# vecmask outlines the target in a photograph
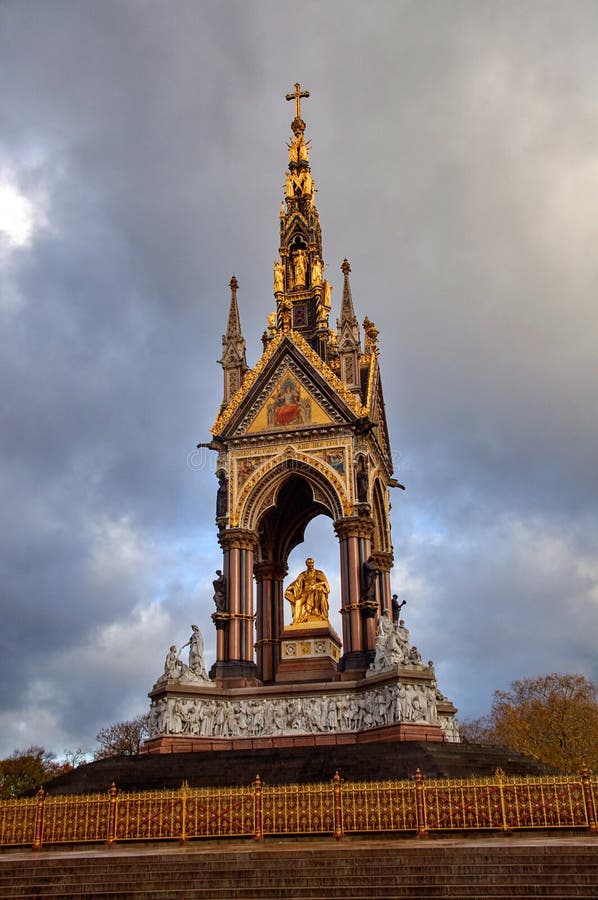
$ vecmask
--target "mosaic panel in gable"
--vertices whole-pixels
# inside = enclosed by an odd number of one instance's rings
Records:
[[[271,376],[265,382],[251,403],[244,408],[234,430],[236,435],[263,433],[278,431],[284,432],[307,426],[311,427],[321,424],[342,424],[346,422],[346,416],[336,407],[331,399],[292,357],[285,354]],[[286,400],[291,408],[294,404],[293,399],[299,407],[299,411],[288,409],[280,411]],[[300,401],[310,400],[309,411],[304,403],[303,410],[295,397],[298,392]],[[284,385],[289,379],[294,384]]]
[[[332,424],[333,420],[316,398],[311,390],[308,390],[298,377],[290,368],[286,368],[271,387],[264,401],[247,429],[247,433],[260,433],[268,431],[291,430],[307,426]]]

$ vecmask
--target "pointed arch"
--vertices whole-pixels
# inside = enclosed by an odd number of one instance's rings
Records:
[[[374,550],[386,552],[392,551],[387,503],[385,501],[385,491],[379,478],[376,478],[373,487],[372,495],[374,527],[373,546]]]
[[[319,508],[314,514],[325,513],[335,521],[343,516],[343,510],[349,504],[342,482],[331,472],[324,472],[324,466],[318,467],[315,462],[298,454],[271,463],[271,468],[266,478],[262,469],[252,485],[248,485],[248,490],[239,514],[239,520],[241,527],[257,531],[260,521],[268,510],[276,507],[280,492],[286,482],[292,478],[300,478],[308,487],[311,493],[311,502]]]

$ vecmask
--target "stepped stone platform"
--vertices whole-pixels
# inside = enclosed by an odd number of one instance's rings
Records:
[[[48,794],[80,794],[105,791],[114,782],[121,791],[132,791],[178,788],[185,779],[191,787],[248,786],[258,773],[263,783],[273,784],[330,782],[337,770],[346,781],[366,781],[411,778],[418,768],[427,778],[450,777],[490,776],[499,768],[512,775],[554,774],[553,768],[505,748],[473,744],[405,741],[362,745],[331,745],[327,747],[303,747],[162,754],[112,758],[89,763],[59,777],[44,785]]]
[[[273,841],[266,846],[239,842],[166,849],[145,848],[32,853],[0,853],[0,896],[4,898],[32,897],[156,900],[314,900],[383,900],[430,900],[434,898],[506,900],[545,898],[596,898],[598,881],[598,839],[590,837],[544,838],[533,837],[430,840],[346,840],[338,844],[331,840]]]

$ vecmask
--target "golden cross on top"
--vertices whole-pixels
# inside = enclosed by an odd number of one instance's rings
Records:
[[[310,96],[309,91],[301,91],[301,87],[300,83],[295,83],[295,89],[293,93],[286,93],[286,100],[289,101],[295,99],[296,103],[296,117],[300,119],[300,104],[301,98],[307,98]]]

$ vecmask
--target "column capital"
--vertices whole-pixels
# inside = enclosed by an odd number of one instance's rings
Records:
[[[254,563],[254,574],[257,581],[272,580],[283,580],[288,572],[288,566],[280,562],[263,561]]]
[[[371,555],[375,566],[379,570],[383,572],[390,572],[392,568],[394,560],[394,556],[392,551],[372,551]]]
[[[352,537],[372,539],[374,534],[374,523],[372,519],[359,516],[351,516],[338,519],[333,525],[336,534],[340,541]]]
[[[258,537],[256,532],[248,529],[233,528],[220,531],[218,535],[218,540],[223,550],[227,550],[238,549],[256,551],[258,544]]]

